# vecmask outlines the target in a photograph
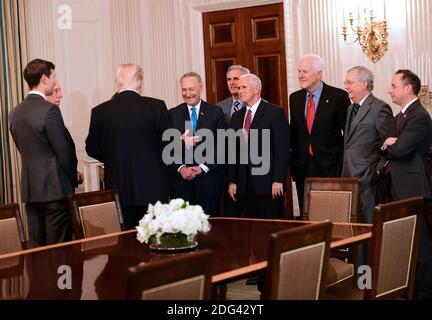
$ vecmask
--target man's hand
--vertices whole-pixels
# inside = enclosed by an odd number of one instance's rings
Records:
[[[272,198],[275,199],[281,197],[283,197],[283,185],[282,183],[274,182],[272,185]]]
[[[195,178],[196,174],[194,167],[182,167],[179,171],[180,174],[184,180],[188,180],[189,181]]]
[[[189,149],[195,145],[200,141],[200,137],[198,136],[189,136],[190,131],[188,130],[190,129],[186,129],[186,130],[180,137],[180,139],[184,141],[186,148]]]
[[[394,144],[398,139],[399,138],[394,137],[390,137],[385,140],[381,149],[384,150],[386,150],[388,146],[390,146]]]
[[[228,192],[230,196],[233,201],[237,201],[236,192],[237,194],[237,185],[233,183],[230,183],[228,188]]]
[[[201,167],[199,166],[193,166],[195,167],[191,167],[194,173],[194,177],[195,177],[200,174],[204,172],[203,171]]]
[[[83,173],[79,171],[77,171],[77,179],[78,185],[83,183],[84,177]]]

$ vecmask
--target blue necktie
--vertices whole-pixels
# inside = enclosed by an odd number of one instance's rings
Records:
[[[197,126],[197,117],[196,108],[194,107],[192,107],[191,110],[192,111],[191,114],[192,128],[193,134],[195,134]]]

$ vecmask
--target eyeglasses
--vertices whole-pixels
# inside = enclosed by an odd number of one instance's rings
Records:
[[[359,82],[357,81],[344,81],[344,85],[346,86],[350,86],[356,82]]]

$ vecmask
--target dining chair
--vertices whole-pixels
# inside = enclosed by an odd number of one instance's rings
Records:
[[[271,235],[269,244],[268,263],[266,271],[262,298],[265,300],[318,300],[325,292],[325,280],[327,272],[330,248],[332,227],[332,223],[328,221],[326,222],[312,224],[278,232]]]
[[[102,235],[118,232],[125,230],[124,223],[119,200],[119,195],[117,190],[106,190],[102,191],[98,191],[74,194],[69,197],[69,204],[72,221],[73,230],[75,239],[80,239]]]
[[[20,209],[18,204],[10,204],[8,205],[0,205],[0,255],[22,250],[27,248],[27,243],[25,239],[25,236],[20,213]]]
[[[212,292],[211,278],[212,274],[213,251],[207,249],[202,251],[192,252],[188,252],[164,259],[148,263],[144,263],[128,269],[127,284],[127,298],[133,300],[207,300],[211,298]]]
[[[304,220],[319,221],[328,219],[333,222],[339,222],[354,223],[359,222],[361,186],[359,178],[332,178],[310,177],[305,179],[304,202]],[[332,251],[328,269],[327,282],[328,286],[334,285],[340,282],[353,280],[354,273],[358,265],[358,249],[354,247],[352,248],[343,248]]]
[[[419,221],[423,206],[423,201],[421,197],[416,197],[407,199],[381,204],[375,208],[375,212],[371,243],[370,249],[368,253],[368,264],[371,269],[371,286],[361,290],[355,285],[348,287],[333,286],[327,289],[329,299],[395,299],[399,298],[412,299],[414,290],[416,263],[418,247],[419,229]]]

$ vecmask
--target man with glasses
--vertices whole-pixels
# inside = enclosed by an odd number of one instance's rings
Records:
[[[392,111],[389,105],[383,101],[375,97],[372,93],[374,86],[374,73],[366,67],[358,66],[347,71],[345,86],[350,98],[353,102],[348,109],[344,140],[344,153],[342,173],[342,177],[355,177],[361,179],[361,220],[365,223],[372,223],[375,204],[375,192],[372,180],[376,166],[378,162],[380,149],[386,137],[388,137],[393,121],[393,116]]]

